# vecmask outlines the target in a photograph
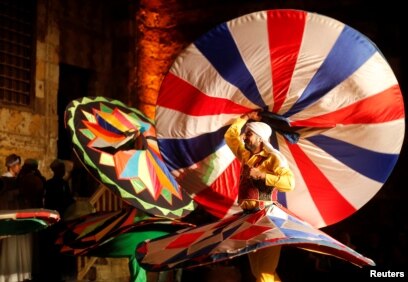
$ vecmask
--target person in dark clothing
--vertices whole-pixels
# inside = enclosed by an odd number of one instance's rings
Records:
[[[68,182],[63,178],[65,174],[65,165],[63,161],[56,159],[51,163],[50,167],[54,174],[52,178],[46,181],[45,187],[44,204],[44,208],[59,211],[61,218],[66,210],[74,201]]]
[[[41,173],[38,168],[38,161],[35,159],[29,158],[25,160],[23,165],[17,176],[16,181],[17,186],[19,190],[19,204],[20,208],[29,209],[34,209],[43,208],[43,204],[44,188],[46,180],[44,176]],[[40,252],[39,247],[40,238],[39,237],[39,233],[34,232],[26,236],[31,236],[31,250],[32,254],[31,271],[32,279],[36,278],[40,270],[39,262],[37,258]]]
[[[27,208],[43,208],[43,202],[44,188],[46,181],[45,177],[41,173],[38,168],[38,161],[34,159],[26,159],[17,177],[17,186],[19,187],[21,196],[20,199],[22,207]]]
[[[48,228],[41,231],[41,251],[42,253],[40,258],[41,262],[41,272],[39,281],[44,282],[57,282],[62,281],[68,275],[72,275],[73,270],[75,267],[75,258],[63,255],[59,251],[58,247],[54,244],[63,225],[61,221]],[[64,214],[68,207],[75,202],[74,198],[71,192],[68,182],[63,178],[65,174],[65,165],[62,160],[56,159],[51,163],[50,167],[53,172],[53,177],[47,180],[45,185],[44,204],[44,208],[58,211],[63,221],[64,218]]]

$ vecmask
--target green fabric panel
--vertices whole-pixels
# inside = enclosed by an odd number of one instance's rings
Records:
[[[86,255],[92,256],[103,257],[127,257],[134,256],[136,247],[138,244],[148,239],[152,239],[167,235],[170,233],[166,231],[156,230],[150,230],[148,231],[131,232],[122,234],[107,242],[100,246],[96,249],[91,251]]]
[[[45,221],[44,221],[40,219],[36,219],[32,219],[4,220],[0,220],[0,236],[14,235],[18,235],[25,234],[43,229],[49,226],[48,225]]]
[[[147,282],[147,277],[146,270],[141,267],[136,260],[135,255],[136,246],[140,243],[148,239],[152,239],[167,235],[171,232],[156,230],[151,230],[149,231],[135,232],[131,232],[120,235],[117,237],[98,247],[97,249],[90,252],[86,255],[100,257],[110,257],[114,258],[123,257],[129,257],[129,268],[130,278],[129,282]]]

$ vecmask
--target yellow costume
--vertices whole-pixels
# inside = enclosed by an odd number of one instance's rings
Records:
[[[272,201],[272,191],[274,188],[282,192],[287,192],[294,189],[294,177],[292,172],[288,167],[285,159],[278,151],[268,150],[272,147],[267,140],[264,140],[264,145],[262,150],[258,153],[254,154],[250,151],[246,149],[241,137],[241,131],[248,119],[242,118],[238,118],[228,129],[224,137],[227,144],[234,154],[241,162],[242,167],[238,199],[241,208],[248,211],[263,207]],[[250,254],[249,255],[251,270],[258,282],[267,282],[280,281],[276,273],[276,269],[279,259],[281,247],[271,247],[259,250]],[[249,175],[250,168],[256,168],[266,176],[261,179],[255,179]]]

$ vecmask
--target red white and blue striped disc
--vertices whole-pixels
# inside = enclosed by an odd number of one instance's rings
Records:
[[[351,215],[369,201],[380,189],[390,175],[398,159],[404,137],[405,121],[403,100],[398,82],[390,66],[375,44],[355,29],[329,17],[299,10],[269,10],[248,14],[219,25],[188,46],[177,58],[162,83],[156,107],[156,127],[159,147],[165,162],[185,190],[193,196],[194,200],[216,216],[222,218],[237,210],[236,202],[240,165],[224,142],[223,135],[234,119],[240,115],[256,109],[276,117],[270,124],[274,130],[271,143],[286,156],[296,176],[296,191],[277,195],[278,201],[296,214],[316,227],[323,227],[337,222]],[[284,136],[286,131],[298,137],[296,142]],[[282,122],[288,126],[282,129]]]

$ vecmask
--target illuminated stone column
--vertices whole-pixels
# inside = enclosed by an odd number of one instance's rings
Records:
[[[137,12],[137,55],[136,86],[138,102],[137,107],[149,117],[154,118],[157,98],[161,83],[176,57],[184,46],[177,28],[177,17],[176,12],[179,8],[176,0],[141,0],[139,8]]]

